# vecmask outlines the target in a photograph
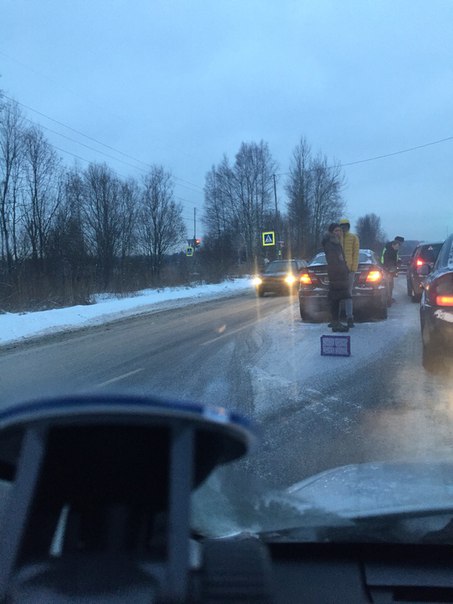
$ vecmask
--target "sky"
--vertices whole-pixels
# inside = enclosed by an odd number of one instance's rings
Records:
[[[453,3],[449,0],[341,0],[189,0],[39,0],[0,0],[0,90],[20,103],[25,115],[40,126],[67,165],[77,162],[83,167],[92,161],[105,162],[121,176],[141,178],[151,165],[160,164],[174,175],[176,200],[181,201],[188,232],[203,236],[203,188],[207,172],[226,155],[232,162],[242,142],[266,142],[278,166],[278,198],[280,209],[286,208],[285,183],[293,150],[304,136],[315,154],[322,153],[332,164],[340,162],[345,176],[343,195],[351,224],[366,213],[377,213],[388,238],[401,234],[408,239],[442,240],[453,231],[453,35]]]

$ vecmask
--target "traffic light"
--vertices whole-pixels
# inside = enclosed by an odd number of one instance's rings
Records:
[[[201,239],[197,238],[194,240],[195,246],[195,247],[199,247],[201,243]]]

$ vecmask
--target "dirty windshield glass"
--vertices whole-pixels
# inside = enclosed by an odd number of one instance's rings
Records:
[[[452,193],[453,3],[437,0],[310,2],[200,1],[71,2],[3,0],[0,21],[0,412],[23,403],[71,395],[73,401],[86,395],[155,397],[160,400],[219,407],[227,424],[230,410],[248,419],[256,431],[256,444],[246,457],[217,468],[193,494],[193,527],[197,534],[219,536],[303,527],[340,526],[361,519],[417,513],[423,519],[441,508],[447,515],[438,521],[439,538],[453,515],[453,342]],[[421,242],[444,244],[438,263],[411,270],[401,257]],[[381,538],[423,541],[424,524],[411,532],[389,531]],[[2,486],[7,494],[14,472],[4,472]],[[314,531],[300,539],[336,539]]]

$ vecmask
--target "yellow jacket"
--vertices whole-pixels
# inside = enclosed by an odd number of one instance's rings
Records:
[[[359,238],[355,235],[349,232],[343,234],[341,241],[345,257],[346,263],[348,267],[351,272],[355,272],[358,270],[359,258]]]

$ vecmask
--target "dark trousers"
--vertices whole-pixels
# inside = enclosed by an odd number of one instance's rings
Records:
[[[331,318],[333,323],[338,323],[339,321],[340,304],[341,300],[339,299],[333,299],[335,300],[330,300],[330,306]]]
[[[330,303],[330,307],[331,319],[333,323],[338,323],[339,321],[340,309],[341,302],[345,300],[351,298],[342,298],[338,299],[334,298],[330,298],[329,303]]]

